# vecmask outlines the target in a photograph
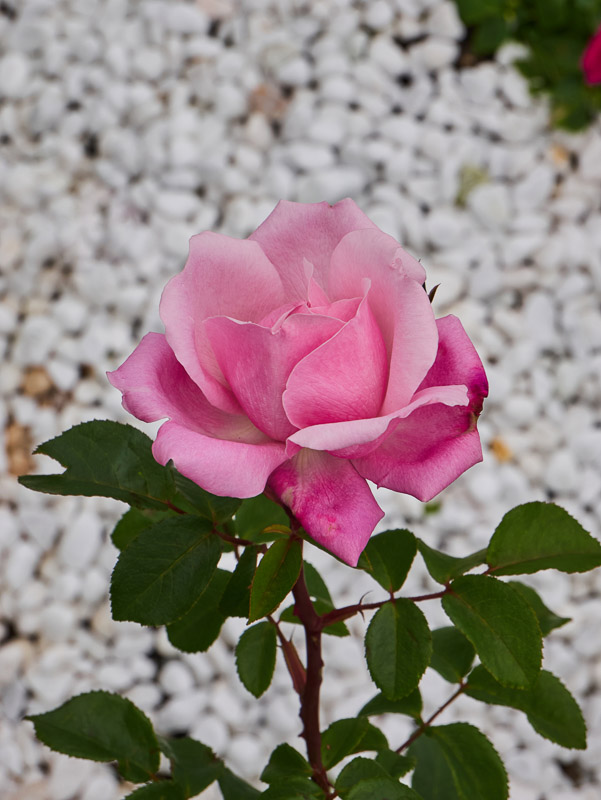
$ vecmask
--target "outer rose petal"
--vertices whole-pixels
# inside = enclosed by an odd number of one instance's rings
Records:
[[[108,374],[109,382],[123,393],[123,407],[139,419],[148,422],[169,418],[188,429],[214,437],[249,443],[263,443],[268,441],[267,437],[251,424],[246,416],[228,414],[212,406],[176,359],[164,336],[158,333],[148,333],[142,340],[136,349],[118,369]]]
[[[407,405],[434,362],[438,341],[435,319],[428,297],[421,285],[425,279],[425,273],[419,262],[403,250],[393,238],[377,230],[350,232],[340,243],[333,254],[326,289],[332,300],[359,295],[365,276],[372,280],[368,300],[385,343],[390,365],[388,386],[382,408],[383,415],[395,411]]]
[[[441,384],[463,381],[468,387],[469,404],[467,408],[447,406],[440,404],[421,407],[399,422],[394,432],[370,455],[352,460],[360,474],[381,486],[413,495],[423,501],[428,501],[470,467],[483,459],[476,422],[489,388],[480,359],[460,323],[454,316],[448,316],[437,321],[440,339],[436,361],[419,390],[433,389]]]
[[[387,376],[387,364],[384,344],[365,297],[361,302],[354,318],[348,321],[334,336],[300,360],[290,374],[283,397],[283,404],[288,417],[293,424],[300,428],[316,424],[371,417],[378,413],[383,399]]]
[[[161,318],[165,326],[167,340],[179,361],[213,405],[233,413],[240,412],[240,407],[225,382],[206,337],[202,321],[209,317],[223,315],[246,321],[258,322],[275,308],[283,305],[286,300],[279,275],[258,244],[247,240],[240,240],[209,232],[205,232],[191,238],[189,256],[184,270],[169,281],[163,292],[160,305]]]
[[[215,438],[193,431],[174,422],[166,422],[159,430],[152,448],[153,455],[159,463],[165,464],[172,459],[178,471],[208,491],[216,495],[246,498],[255,496],[263,491],[269,476],[286,458],[284,444],[270,441],[260,444],[252,444]]]
[[[375,225],[358,207],[353,201],[347,198],[331,206],[327,202],[308,204],[280,201],[272,213],[249,238],[258,243],[279,272],[286,291],[287,299],[307,300],[307,273],[304,262],[309,261],[314,267],[313,279],[324,289],[331,255],[342,238],[351,231],[363,229],[376,229]],[[363,294],[360,290],[344,296],[353,297]]]
[[[335,458],[325,453],[304,449],[275,470],[269,480],[269,486],[290,509],[306,530],[315,540],[351,566],[356,566],[358,559],[377,523],[384,515],[374,498],[366,482],[359,475],[349,461]]]
[[[582,67],[586,81],[590,85],[601,83],[601,27],[596,33],[589,41],[582,57]]]

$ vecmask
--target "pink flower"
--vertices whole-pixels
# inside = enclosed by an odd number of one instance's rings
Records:
[[[596,34],[589,41],[582,57],[582,67],[585,77],[586,82],[590,85],[601,83],[601,26]]]
[[[179,471],[213,494],[246,498],[260,494],[266,487],[290,508],[313,539],[353,566],[383,514],[365,480],[428,501],[483,456],[475,423],[488,389],[480,358],[457,318],[451,315],[436,321],[425,288],[423,266],[374,225],[349,198],[334,205],[282,202],[246,241],[208,232],[192,237],[186,267],[166,285],[159,308],[166,334],[148,333],[130,357],[108,377],[123,394],[123,406],[142,421],[169,420],[160,427],[152,452],[162,465],[172,459]]]

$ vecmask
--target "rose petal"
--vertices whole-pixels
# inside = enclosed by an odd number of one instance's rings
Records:
[[[242,408],[257,427],[273,438],[282,441],[296,429],[287,417],[282,404],[282,396],[290,373],[297,362],[339,331],[344,323],[337,319],[310,313],[296,314],[285,317],[284,321],[272,329],[251,323],[241,323],[226,317],[217,317],[205,321],[207,335],[223,373]]]
[[[286,458],[284,445],[273,441],[257,444],[213,438],[191,430],[175,422],[166,422],[160,428],[152,449],[155,459],[163,465],[172,459],[177,470],[206,490],[216,495],[244,498],[256,496],[264,490],[268,477]]]
[[[325,289],[331,254],[344,235],[355,230],[372,229],[376,227],[351,199],[347,198],[331,206],[327,202],[308,204],[280,201],[274,210],[249,238],[259,243],[270,260],[276,267],[282,279],[288,299],[308,300],[307,277],[304,264],[306,259],[314,266],[313,279]],[[357,296],[361,292],[356,292],[345,297]]]
[[[169,281],[163,292],[160,305],[161,318],[165,326],[167,340],[178,360],[201,389],[212,404],[226,411],[239,413],[240,409],[218,366],[201,323],[208,317],[223,315],[244,321],[258,322],[274,309],[283,305],[286,300],[278,273],[256,242],[235,239],[219,234],[206,232],[191,238],[189,256],[184,270]]]
[[[384,343],[365,297],[361,302],[355,316],[341,328],[337,334],[298,362],[290,374],[283,397],[283,403],[287,416],[294,425],[301,428],[317,424],[372,417],[378,413],[383,399],[387,376],[387,365]]]
[[[394,239],[378,230],[348,233],[332,254],[330,273],[326,291],[332,300],[357,295],[366,276],[372,281],[368,300],[385,343],[389,361],[389,379],[381,413],[387,414],[407,405],[434,362],[437,350],[437,330],[433,312],[427,295],[422,286],[426,274],[420,264],[401,248]]]
[[[366,482],[358,474],[349,461],[307,449],[303,449],[276,469],[269,479],[269,487],[291,510],[307,532],[319,543],[351,566],[356,566],[358,559],[377,523],[384,515],[374,498]]]

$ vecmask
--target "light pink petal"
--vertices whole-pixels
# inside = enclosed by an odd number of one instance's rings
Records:
[[[439,383],[463,381],[468,389],[469,405],[465,407],[451,407],[441,404],[424,406],[415,410],[408,418],[399,421],[393,433],[370,455],[352,460],[360,474],[381,486],[413,495],[423,501],[429,500],[470,467],[482,459],[480,440],[476,427],[477,419],[488,391],[486,376],[478,355],[458,320],[453,315],[438,320],[439,348],[435,363],[422,384],[421,391],[435,388]]]
[[[440,403],[450,406],[466,406],[468,402],[467,388],[463,385],[446,386],[426,388],[416,393],[411,403],[403,409],[384,416],[372,418],[316,425],[299,430],[289,437],[289,441],[303,447],[328,451],[339,457],[354,458],[367,455],[378,447],[386,437],[392,433],[396,426],[396,421],[408,417],[419,407]]]
[[[284,409],[291,422],[299,428],[317,424],[372,417],[378,413],[383,399],[387,376],[387,364],[384,344],[366,299],[361,301],[355,317],[345,324],[338,333],[300,361],[290,373],[283,398]]]
[[[309,261],[314,267],[314,279],[322,288],[326,288],[326,278],[332,252],[343,237],[352,230],[377,228],[352,200],[347,198],[331,206],[327,202],[308,204],[280,201],[272,213],[249,238],[259,243],[280,274],[289,299],[307,300],[307,277],[304,262]],[[358,296],[360,292],[345,296]]]
[[[352,232],[344,237],[333,253],[326,291],[331,300],[359,295],[366,276],[371,282],[368,300],[385,343],[390,365],[389,379],[381,413],[387,414],[407,405],[432,365],[436,356],[438,339],[435,319],[428,297],[421,284],[425,279],[425,273],[419,262],[403,250],[394,239],[378,230]]]
[[[303,449],[275,470],[269,480],[269,486],[284,504],[288,506],[310,536],[321,545],[352,566],[356,566],[359,557],[376,525],[384,514],[376,502],[365,480],[361,478],[349,461],[311,450]]]
[[[158,333],[148,333],[126,361],[115,371],[108,373],[109,382],[123,393],[123,407],[139,419],[148,422],[169,418],[193,431],[220,438],[251,443],[267,442],[267,437],[251,424],[246,416],[228,414],[212,406],[176,359],[164,336]]]
[[[177,470],[206,490],[216,495],[246,498],[255,496],[263,491],[269,476],[286,458],[284,444],[270,441],[259,444],[250,444],[240,441],[232,441],[210,437],[194,431],[175,422],[166,422],[160,428],[152,449],[155,459],[163,465],[172,459]]]
[[[163,293],[160,306],[161,318],[165,326],[167,340],[177,358],[211,403],[228,412],[241,412],[218,366],[201,323],[208,317],[222,315],[245,321],[259,322],[268,312],[283,305],[286,300],[278,273],[256,242],[234,239],[220,234],[206,232],[191,238],[189,256],[184,270],[169,281]]]
[[[310,313],[289,315],[272,329],[251,323],[240,323],[226,317],[217,317],[205,321],[207,335],[222,371],[242,408],[255,425],[271,437],[282,441],[296,429],[287,417],[282,404],[282,396],[290,373],[297,362],[339,331],[345,323],[340,320]]]

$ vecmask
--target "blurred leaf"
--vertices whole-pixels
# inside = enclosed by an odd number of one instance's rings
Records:
[[[373,778],[366,780],[360,781],[350,792],[347,796],[347,800],[422,800],[422,798],[413,790],[407,786],[396,781],[390,778]]]
[[[184,790],[186,798],[194,797],[219,778],[224,769],[223,763],[213,752],[210,748],[198,741],[188,737],[176,738],[167,738],[159,737],[159,743],[163,752],[170,760],[173,780]]]
[[[220,612],[226,616],[235,616],[248,618],[250,610],[250,590],[256,567],[257,557],[257,549],[253,547],[245,547],[231,576],[227,587],[220,601]]]
[[[388,531],[372,536],[359,559],[358,567],[369,573],[386,591],[395,592],[400,589],[406,578],[417,551],[416,539],[412,533],[404,529]]]
[[[528,603],[536,615],[543,636],[548,635],[552,630],[561,627],[572,620],[566,617],[560,617],[546,607],[539,595],[533,588],[518,581],[509,581],[507,585],[515,589]]]
[[[492,55],[498,48],[510,35],[510,28],[506,20],[501,17],[494,17],[485,20],[476,27],[473,32],[470,44],[473,52],[478,55]]]
[[[430,666],[446,680],[452,683],[458,683],[469,671],[475,657],[475,650],[470,641],[455,627],[444,627],[432,631],[433,651]]]
[[[358,757],[349,762],[341,771],[336,779],[335,784],[336,791],[342,798],[346,798],[352,789],[363,780],[378,778],[383,778],[389,780],[390,776],[383,767],[372,759],[362,757]]]
[[[243,500],[236,513],[235,522],[236,532],[239,537],[256,541],[260,538],[260,534],[267,528],[274,525],[280,525],[289,528],[290,521],[283,508],[263,494]]]
[[[248,628],[242,635],[236,648],[236,666],[239,677],[246,689],[256,697],[261,696],[270,685],[275,667],[277,642],[275,626],[266,620]]]
[[[184,800],[191,795],[186,795],[182,787],[175,782],[168,780],[145,785],[138,788],[132,793],[126,796],[125,800]]]
[[[400,754],[392,750],[380,750],[376,756],[375,761],[385,769],[389,775],[395,778],[400,778],[415,768],[415,761],[412,757]]]
[[[419,720],[422,709],[422,699],[419,689],[416,688],[403,698],[396,700],[392,700],[388,698],[383,694],[378,694],[364,705],[358,715],[365,716],[377,715],[385,713],[398,713],[410,716]]]
[[[150,721],[133,703],[117,695],[102,691],[94,691],[74,697],[55,710],[41,714],[25,717],[34,723],[36,735],[45,744],[54,750],[70,756],[102,762],[116,761],[121,775],[127,780],[138,783],[150,780],[159,768],[159,745]]]
[[[272,753],[269,760],[260,777],[266,783],[270,783],[293,776],[310,777],[312,773],[312,768],[305,758],[294,748],[288,744],[280,744]]]
[[[428,572],[435,581],[442,584],[446,584],[451,580],[460,576],[479,565],[485,563],[486,559],[486,550],[482,550],[463,558],[454,557],[431,548],[422,541],[417,538],[417,547],[426,565]]]
[[[299,542],[290,538],[275,541],[261,560],[254,576],[251,589],[249,623],[273,612],[277,608],[293,587],[300,573],[302,562],[302,549]]]
[[[224,800],[254,800],[259,797],[261,793],[256,789],[241,779],[229,770],[226,767],[218,779],[219,786]]]
[[[502,684],[525,688],[532,684],[539,673],[542,655],[542,637],[536,616],[529,605],[514,588],[491,577],[479,575],[460,577],[451,584],[451,592],[442,598],[443,608],[456,627],[470,640],[484,665]]]
[[[348,755],[364,751],[377,751],[388,748],[388,743],[383,733],[370,723],[366,717],[359,717],[339,720],[331,724],[322,734],[322,758],[325,769],[330,769]]]
[[[217,569],[199,598],[189,611],[180,618],[166,627],[167,633],[170,643],[181,651],[190,653],[197,652],[205,652],[214,642],[218,636],[226,617],[220,610],[219,605],[232,574],[225,570]]]
[[[365,637],[365,651],[368,668],[375,683],[385,696],[393,700],[403,698],[416,688],[430,660],[432,649],[431,633],[424,615],[413,602],[407,599],[398,599],[382,606],[372,618]]]
[[[458,9],[463,22],[467,25],[472,25],[480,23],[487,19],[503,16],[506,4],[505,0],[456,0]]]

